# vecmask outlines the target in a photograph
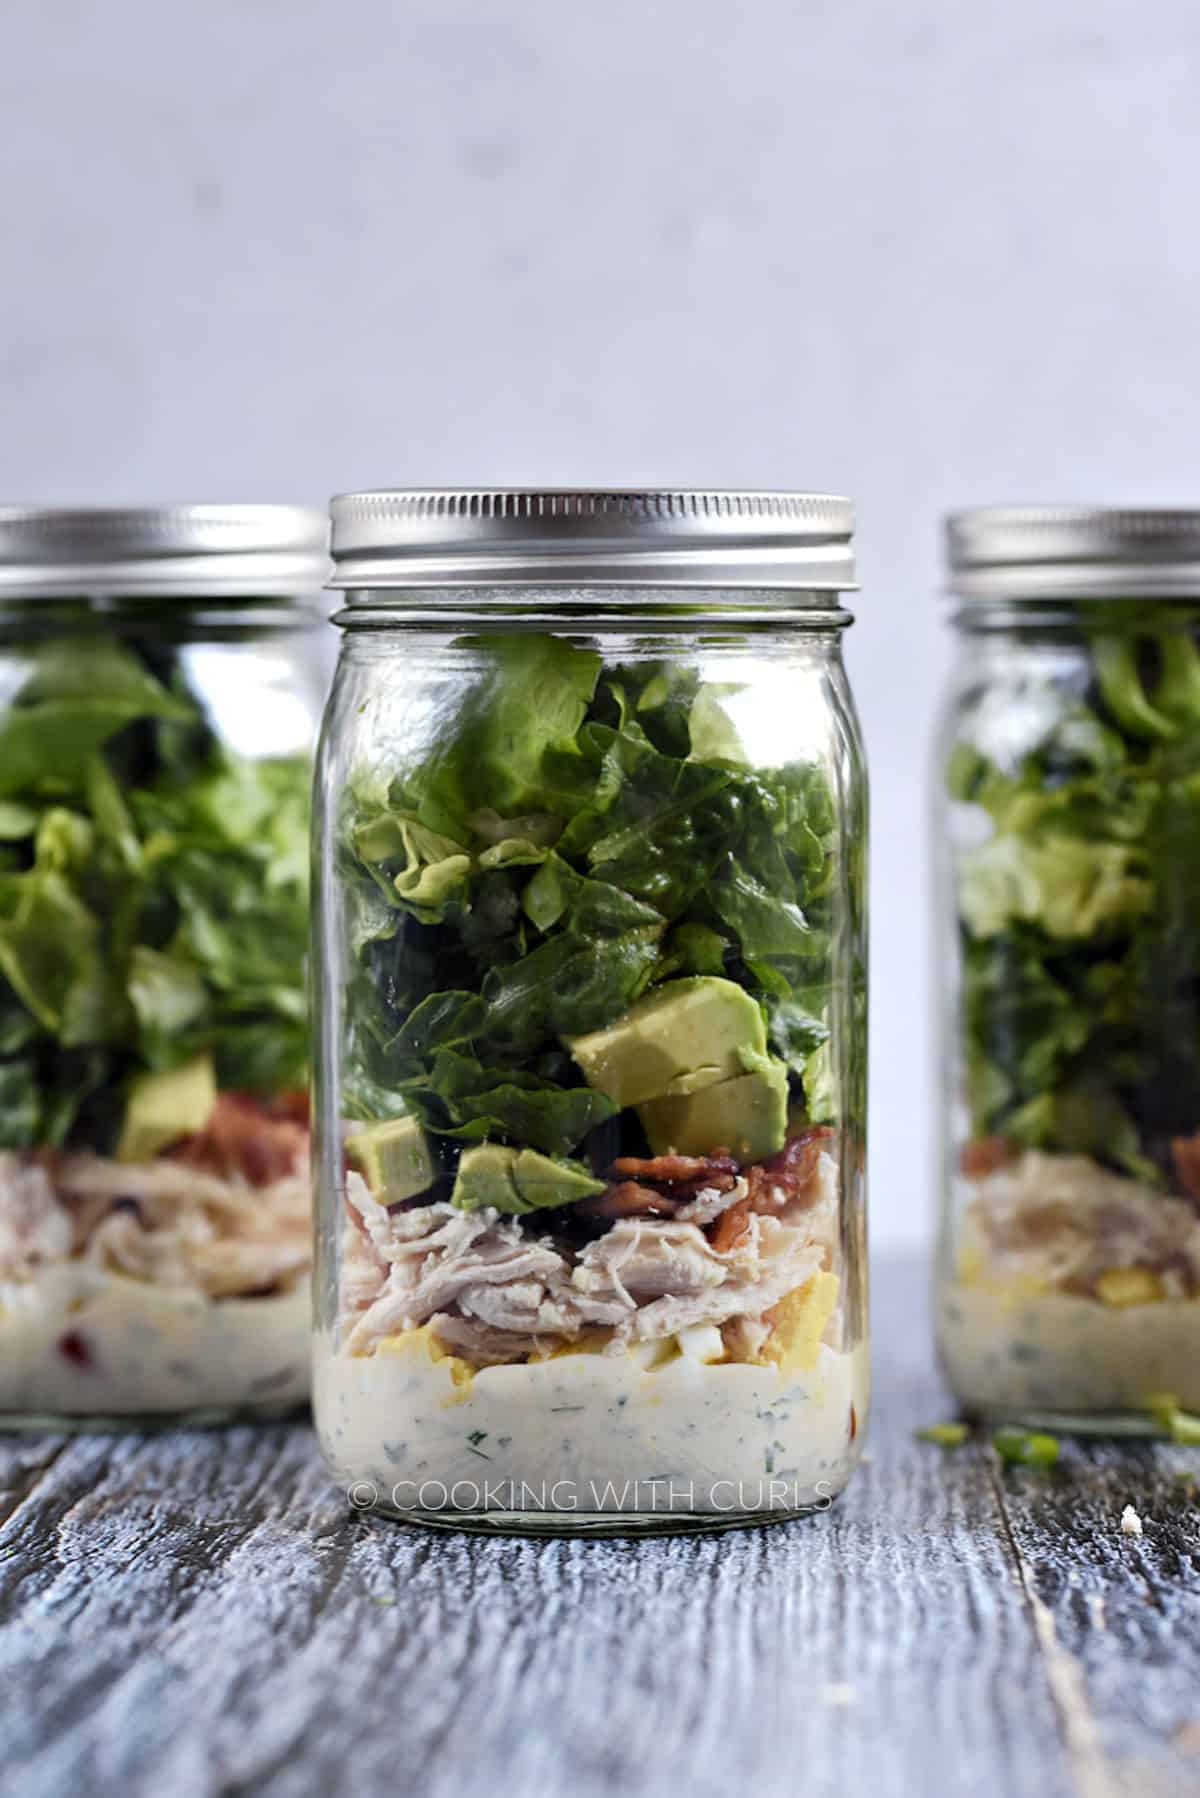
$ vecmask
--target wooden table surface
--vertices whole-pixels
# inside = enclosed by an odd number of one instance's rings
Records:
[[[927,1350],[924,1269],[891,1262],[875,1269],[876,1398],[867,1463],[831,1512],[763,1531],[645,1541],[521,1540],[430,1534],[350,1513],[325,1474],[305,1425],[122,1437],[0,1439],[0,1794],[21,1798],[93,1793],[185,1798],[212,1793],[392,1795],[398,1798],[594,1798],[613,1792],[711,1798],[969,1793],[972,1797],[1200,1793],[1200,1451],[1147,1444],[1070,1446],[1053,1474],[1003,1469],[984,1441],[951,1452],[914,1440],[914,1428],[949,1414]],[[1145,1520],[1140,1540],[1118,1527],[1127,1501]]]

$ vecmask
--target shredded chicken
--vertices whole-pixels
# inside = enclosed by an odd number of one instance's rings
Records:
[[[622,1222],[583,1250],[573,1277],[581,1289],[596,1297],[610,1293],[625,1300],[632,1309],[617,1331],[620,1338],[652,1341],[698,1323],[720,1323],[747,1311],[759,1315],[812,1275],[822,1264],[823,1252],[804,1227],[792,1228],[777,1219],[755,1217],[730,1253],[721,1253],[696,1225],[674,1221],[663,1224],[634,1221]]]
[[[589,1300],[571,1289],[571,1254],[548,1237],[527,1235],[513,1219],[502,1218],[494,1211],[464,1212],[442,1203],[392,1214],[371,1198],[364,1185],[352,1174],[354,1208],[368,1217],[367,1230],[389,1267],[375,1297],[354,1322],[349,1339],[352,1352],[367,1352],[381,1337],[433,1321],[435,1333],[450,1346],[456,1333],[442,1328],[443,1315],[453,1313],[464,1326],[478,1324],[481,1354],[490,1360],[483,1343],[488,1330],[507,1332],[522,1341],[522,1355],[572,1340],[588,1325],[615,1325],[622,1321],[626,1307],[618,1301]]]
[[[310,1206],[306,1130],[294,1120],[274,1120],[274,1129],[286,1129],[291,1149],[285,1166],[282,1159],[282,1137],[273,1135],[270,1156],[255,1163],[271,1177],[254,1182],[242,1171],[223,1172],[166,1155],[150,1163],[127,1164],[89,1154],[24,1156],[0,1153],[0,1280],[34,1280],[40,1268],[72,1258],[143,1281],[196,1288],[213,1298],[270,1292],[293,1286],[310,1264]]]
[[[616,1348],[632,1342],[661,1339],[693,1324],[749,1319],[739,1338],[750,1356],[770,1332],[762,1314],[830,1261],[836,1223],[836,1163],[822,1155],[820,1200],[805,1197],[777,1216],[752,1215],[732,1249],[722,1252],[699,1226],[728,1195],[712,1191],[692,1217],[621,1216],[601,1235],[579,1249],[547,1233],[536,1234],[492,1210],[466,1213],[444,1203],[391,1212],[375,1200],[358,1174],[348,1174],[343,1260],[342,1310],[350,1353],[369,1354],[383,1337],[427,1325],[444,1348],[482,1365],[548,1354],[600,1330]]]
[[[37,1266],[67,1258],[73,1249],[73,1228],[69,1212],[59,1203],[50,1177],[45,1167],[10,1153],[0,1154],[0,1280],[26,1279]]]
[[[710,1185],[702,1188],[676,1211],[675,1215],[681,1221],[692,1222],[702,1227],[716,1220],[721,1214],[737,1204],[746,1197],[748,1186],[746,1179],[740,1177],[727,1187]]]
[[[346,1220],[342,1240],[340,1283],[342,1309],[345,1313],[354,1314],[364,1310],[376,1298],[387,1275],[387,1266],[379,1243],[371,1233],[371,1223],[375,1224],[377,1234],[387,1235],[387,1212],[374,1202],[364,1180],[356,1172],[349,1172],[346,1181]]]
[[[963,1244],[964,1264],[982,1263],[991,1278],[1086,1295],[1103,1293],[1102,1281],[1116,1270],[1144,1270],[1161,1297],[1188,1297],[1200,1292],[1200,1217],[1191,1203],[1104,1169],[1084,1156],[1030,1153],[978,1180],[975,1199],[966,1214]]]
[[[532,1349],[528,1333],[503,1330],[485,1324],[479,1320],[464,1318],[455,1313],[435,1315],[429,1326],[442,1347],[448,1352],[468,1360],[476,1367],[526,1361],[532,1353],[544,1353],[558,1344],[558,1339],[540,1339]]]

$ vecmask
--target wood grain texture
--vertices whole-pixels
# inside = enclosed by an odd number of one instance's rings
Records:
[[[922,1270],[897,1265],[879,1270],[876,1293],[877,1395],[868,1462],[830,1513],[760,1532],[639,1542],[494,1540],[418,1532],[348,1513],[301,1425],[125,1438],[14,1438],[0,1444],[0,1784],[4,1798],[55,1798],[75,1790],[192,1798],[252,1792],[292,1798],[338,1793],[457,1798],[588,1798],[685,1792],[692,1798],[971,1793],[973,1798],[1151,1798],[1200,1790],[1200,1509],[1184,1475],[1200,1473],[1200,1453],[1145,1445],[1070,1447],[1055,1474],[1003,1470],[985,1443],[949,1452],[913,1440],[913,1428],[949,1413],[929,1363]],[[1121,1536],[1118,1518],[1131,1501],[1146,1520],[1142,1539]]]

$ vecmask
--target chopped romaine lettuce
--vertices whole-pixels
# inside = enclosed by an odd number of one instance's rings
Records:
[[[1057,1462],[1060,1450],[1059,1439],[1047,1433],[1026,1431],[1015,1427],[997,1429],[992,1439],[997,1454],[1004,1464],[1042,1468],[1051,1467]]]
[[[796,1109],[833,1119],[838,1104],[828,1046],[837,825],[827,777],[817,765],[750,768],[724,704],[732,689],[700,685],[692,673],[659,661],[612,666],[566,639],[530,634],[473,639],[464,645],[474,672],[460,704],[440,722],[434,748],[409,764],[361,769],[344,795],[339,856],[349,886],[348,929],[353,955],[343,1087],[344,1109],[362,1119],[410,1113],[429,1131],[449,1183],[460,1145],[488,1141],[569,1157],[599,1130],[608,1148],[645,1152],[636,1117],[587,1085],[564,1043],[608,1026],[665,981],[716,975],[741,985],[761,1009],[772,1054],[787,1067]]]
[[[210,1054],[223,1087],[271,1093],[304,1083],[308,1048],[305,1000],[308,764],[302,757],[246,762],[221,745],[197,701],[161,654],[103,637],[51,642],[31,652],[25,676],[0,719],[0,830],[5,846],[0,892],[0,1148],[79,1144],[111,1151],[131,1082]]]
[[[990,833],[959,854],[957,885],[962,954],[966,1092],[973,1135],[1006,1137],[1015,1145],[1090,1156],[1152,1184],[1178,1184],[1171,1143],[1200,1130],[1200,799],[1200,657],[1186,626],[1160,614],[1141,619],[1118,610],[1096,612],[1094,632],[1085,624],[1077,663],[1049,693],[1048,726],[1016,756],[996,757],[967,735],[952,750],[946,779],[952,800],[979,808]]]

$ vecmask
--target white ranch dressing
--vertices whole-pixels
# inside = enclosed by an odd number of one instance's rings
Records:
[[[456,1386],[448,1362],[432,1363],[419,1344],[407,1351],[351,1356],[320,1335],[314,1354],[314,1397],[323,1449],[354,1503],[418,1511],[550,1510],[586,1514],[668,1511],[709,1515],[824,1506],[842,1488],[858,1455],[851,1441],[851,1406],[857,1443],[866,1419],[868,1385],[866,1353],[820,1346],[813,1368],[800,1374],[744,1363],[710,1365],[686,1355],[647,1370],[631,1354],[568,1354],[541,1362],[483,1368],[464,1386]]]
[[[1118,1309],[1089,1298],[1060,1293],[1005,1294],[954,1281],[943,1288],[938,1299],[938,1341],[944,1365],[957,1394],[969,1405],[1048,1411],[1145,1410],[1152,1396],[1171,1393],[1185,1410],[1200,1409],[1200,1299],[1165,1300]]]
[[[196,1289],[152,1284],[75,1261],[48,1266],[26,1281],[0,1283],[0,1413],[90,1416],[287,1407],[305,1400],[309,1387],[310,1294],[307,1281],[280,1295],[212,1299]]]

